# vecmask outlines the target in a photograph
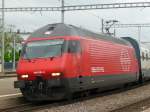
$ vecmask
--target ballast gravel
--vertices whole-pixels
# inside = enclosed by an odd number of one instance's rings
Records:
[[[35,111],[38,112],[109,112],[125,106],[130,105],[134,103],[139,102],[146,99],[150,98],[150,84],[148,84],[140,87],[125,91],[118,93],[112,94],[105,96],[101,96],[91,99],[83,101],[77,102],[70,104],[58,106],[49,108],[43,110]]]

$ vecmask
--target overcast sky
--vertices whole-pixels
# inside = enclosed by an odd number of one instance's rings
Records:
[[[119,21],[119,22],[123,24],[134,23],[150,23],[150,8],[133,8],[131,9],[110,9],[100,10],[80,11],[76,11],[66,12],[65,15],[65,23],[83,27],[96,32],[100,32],[101,30],[101,18],[103,18],[107,20],[110,19],[115,19]],[[16,26],[16,29],[20,29],[28,31],[32,31],[44,25],[52,23],[56,23],[60,22],[60,12],[16,12],[10,13],[6,12],[5,23],[8,24],[12,24]],[[38,6],[42,7],[47,6],[60,6],[61,4],[60,0],[5,0],[5,7],[38,7]],[[119,3],[128,2],[150,2],[150,0],[65,0],[65,5],[78,5],[82,4],[111,3],[116,3],[121,2]],[[137,28],[125,28],[121,29],[117,29],[117,36],[131,36],[135,38],[138,38],[138,32]],[[141,36],[143,41],[150,41],[150,28],[142,28]]]

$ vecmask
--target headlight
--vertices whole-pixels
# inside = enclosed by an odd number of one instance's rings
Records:
[[[21,75],[21,78],[26,78],[30,77],[26,74],[27,75]]]
[[[51,75],[55,77],[56,76],[60,76],[62,74],[60,73],[51,73]]]

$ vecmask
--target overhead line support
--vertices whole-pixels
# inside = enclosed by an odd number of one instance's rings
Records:
[[[61,12],[65,11],[69,11],[82,10],[88,10],[103,9],[109,9],[124,8],[135,8],[150,7],[150,2],[141,2],[125,3],[119,3],[103,4],[98,4],[82,5],[78,5],[64,6],[64,0],[62,0],[62,6],[60,7],[20,7],[8,8],[4,8],[4,11],[7,12],[22,12],[37,11],[63,11]],[[1,11],[3,9],[1,8],[0,8]]]

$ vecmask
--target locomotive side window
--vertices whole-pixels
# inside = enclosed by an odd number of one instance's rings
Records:
[[[71,53],[80,53],[81,52],[81,48],[80,43],[79,41],[71,40],[70,42],[69,40],[68,47],[68,52]]]

